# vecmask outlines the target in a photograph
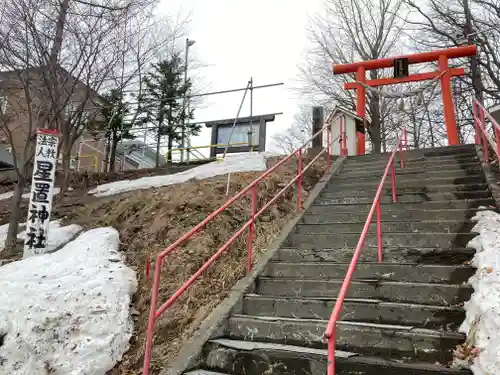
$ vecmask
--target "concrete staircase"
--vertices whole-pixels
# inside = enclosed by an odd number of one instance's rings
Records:
[[[465,283],[475,270],[464,264],[474,253],[465,246],[473,236],[471,218],[480,206],[495,205],[473,145],[407,152],[406,169],[397,168],[398,204],[392,204],[389,178],[382,205],[384,253],[384,263],[377,264],[375,225],[371,229],[347,296],[336,332],[337,353],[336,375],[402,375],[471,374],[468,370],[451,369],[447,366],[452,358],[452,349],[465,339],[457,330],[464,317],[462,303],[469,299],[473,289]],[[213,374],[264,375],[324,375],[326,371],[326,347],[323,334],[386,163],[389,155],[368,155],[363,157],[348,158],[339,173],[331,179],[238,306],[233,311],[217,337],[205,343],[198,370],[189,371],[189,375]]]

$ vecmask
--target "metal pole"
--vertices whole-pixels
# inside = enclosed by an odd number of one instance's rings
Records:
[[[249,81],[247,84],[246,91],[245,89],[244,94],[241,102],[236,116],[233,123],[229,137],[224,151],[223,158],[224,159],[226,155],[230,142],[231,144],[231,140],[234,130],[235,126],[240,115],[241,110],[243,105],[251,82]]]
[[[182,120],[181,133],[181,146],[185,149],[185,135],[186,119],[185,121],[186,113],[186,108],[187,90],[184,90],[183,97],[183,104],[182,108],[184,115]],[[188,57],[189,47],[193,45],[196,42],[193,40],[189,40],[189,38],[186,38],[185,52],[185,56],[184,79],[184,84],[187,85],[188,69]],[[184,160],[184,150],[181,151],[181,162],[185,161]]]
[[[251,77],[250,80],[250,126],[249,149],[250,152],[253,152],[253,118],[252,120],[253,112],[253,77]]]

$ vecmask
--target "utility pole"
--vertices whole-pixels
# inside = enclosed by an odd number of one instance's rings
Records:
[[[58,73],[58,59],[62,48],[64,29],[67,17],[69,6],[69,0],[63,0],[59,9],[59,14],[56,23],[54,41],[50,52],[48,68],[48,73],[50,78],[49,82],[54,93],[53,97],[52,108],[56,121],[50,121],[48,125],[49,129],[56,129],[61,118],[61,110],[59,102],[60,96]],[[50,95],[46,96],[50,98]],[[50,105],[46,106],[50,108]]]
[[[483,88],[478,56],[476,55],[472,56],[470,64],[472,84],[474,92],[475,98],[477,98],[481,104],[483,101]],[[467,44],[474,44],[474,34],[472,22],[472,16],[469,4],[469,0],[463,0],[464,11],[465,17],[465,31],[467,38]]]
[[[183,148],[181,151],[181,162],[185,161],[184,160],[184,153],[186,133],[186,117],[190,112],[186,113],[187,101],[187,90],[185,90],[183,96],[183,104],[182,108],[184,113],[182,120],[181,133],[181,147]],[[188,57],[189,47],[195,44],[195,41],[188,38],[186,38],[185,51],[185,60],[184,77],[184,81],[185,85],[187,84],[188,74],[188,64],[189,60]]]

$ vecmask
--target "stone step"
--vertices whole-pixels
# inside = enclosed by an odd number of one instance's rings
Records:
[[[358,263],[353,276],[353,280],[389,281],[423,283],[461,284],[469,279],[475,272],[474,267],[464,266],[430,265],[412,264],[377,263]],[[340,279],[344,279],[350,263],[306,262],[277,262],[273,261],[268,263],[261,275],[263,277],[324,280]]]
[[[396,155],[395,160],[396,168],[399,168],[403,169],[407,167],[412,167],[424,165],[450,165],[457,164],[462,165],[475,163],[482,164],[476,153],[469,153],[453,155],[447,155],[439,157],[415,156],[408,157],[408,155],[403,155],[403,167],[401,168],[401,161],[399,153]],[[385,156],[383,157],[368,159],[360,157],[348,157],[343,166],[346,168],[383,168],[389,163],[389,156]]]
[[[451,350],[464,341],[464,336],[461,334],[406,326],[384,325],[343,321],[338,321],[336,329],[336,348],[342,350],[357,351],[370,355],[390,355],[394,357],[407,357],[429,361],[442,361],[451,360]],[[233,315],[229,319],[226,335],[232,339],[252,341],[264,341],[288,345],[298,345],[316,348],[325,348],[326,346],[323,335],[328,321],[323,320],[293,319],[270,317],[262,317],[238,315]]]
[[[482,183],[486,180],[484,174],[478,174],[476,175],[471,175],[464,177],[460,177],[456,178],[452,177],[438,177],[426,178],[420,175],[415,176],[411,175],[407,176],[401,176],[396,178],[396,189],[411,186],[417,186],[424,187],[436,185],[444,185],[457,184],[457,185]],[[368,188],[373,187],[377,188],[381,181],[381,175],[368,179],[342,179],[334,177],[328,182],[327,187],[335,187],[338,189],[348,189],[354,186]],[[392,186],[390,176],[388,176],[385,181],[385,188]]]
[[[186,375],[228,375],[224,373],[223,373],[206,370],[200,369],[196,369],[198,370],[194,370],[184,373]]]
[[[479,169],[465,169],[451,170],[445,169],[441,170],[437,169],[429,170],[424,169],[408,171],[406,170],[398,171],[396,175],[397,180],[424,179],[443,178],[454,179],[480,175],[484,172]],[[348,182],[363,182],[373,180],[380,180],[383,174],[384,170],[382,170],[378,173],[370,172],[346,173],[339,172],[332,181],[339,183]]]
[[[233,340],[225,338],[210,340],[204,347],[204,355],[201,362],[203,367],[226,374],[251,375],[325,375],[327,366],[327,350],[298,346],[252,341]],[[462,375],[471,375],[470,370],[458,369],[453,369],[437,363],[427,363],[385,359],[378,357],[372,357],[352,352],[341,351],[337,349],[335,353],[335,375]],[[214,375],[212,374],[191,374],[195,375]]]
[[[416,184],[412,186],[397,186],[397,196],[408,194],[420,194],[443,193],[466,193],[471,191],[490,190],[486,182],[479,183],[455,185],[456,184],[434,185],[424,186]],[[340,189],[333,184],[327,184],[321,194],[326,194],[337,197],[350,196],[360,196],[364,197],[369,196],[374,197],[377,190],[378,186],[366,187],[361,187],[353,186],[348,189]],[[392,187],[385,187],[382,191],[382,196],[387,196],[392,197]]]
[[[397,194],[397,203],[421,203],[431,201],[444,201],[453,200],[476,199],[493,199],[490,190],[478,190],[480,191],[458,192],[423,193],[419,194]],[[366,192],[365,196],[353,195],[352,197],[347,191],[341,196],[337,194],[326,191],[319,195],[317,199],[314,202],[315,205],[330,204],[372,204],[376,191],[372,194]],[[393,203],[392,194],[387,194],[381,197],[381,203]]]
[[[403,152],[403,159],[409,162],[416,160],[448,160],[453,159],[457,160],[469,158],[477,158],[477,153],[475,149],[464,150],[445,150],[442,152],[422,152],[417,150],[413,150],[409,152]],[[348,156],[347,163],[351,164],[358,163],[379,163],[383,162],[387,163],[392,154],[392,153],[378,154],[374,154],[359,156]],[[396,159],[398,162],[402,153],[398,152],[396,154]]]
[[[467,261],[471,260],[475,253],[475,249],[463,248],[446,249],[432,248],[410,248],[384,247],[383,252],[383,261],[386,263],[408,263],[431,264],[460,265]],[[353,256],[353,248],[325,249],[307,249],[289,248],[283,247],[278,250],[273,257],[273,261],[290,262],[338,262],[343,263],[350,262]],[[377,262],[377,250],[373,248],[363,250],[360,255],[359,262]]]
[[[463,308],[442,306],[422,305],[405,303],[387,302],[379,300],[363,300],[349,299],[344,301],[340,316],[340,320],[345,320],[370,323],[385,324],[398,324],[414,326],[422,328],[437,329],[451,331],[457,331],[466,316]],[[243,313],[247,315],[262,316],[276,316],[289,318],[312,319],[319,319],[328,320],[331,316],[336,299],[312,298],[280,298],[255,295],[246,295],[243,302]]]
[[[452,249],[455,247],[465,247],[478,234],[472,233],[426,233],[416,232],[412,233],[402,232],[382,232],[382,243],[384,247],[418,247],[429,248]],[[316,248],[317,249],[333,249],[345,247],[355,247],[360,239],[360,233],[334,233],[323,234],[290,234],[284,244],[284,246],[302,249]],[[377,235],[373,234],[367,236],[364,243],[365,248],[376,248],[378,244]]]
[[[394,212],[392,211],[423,210],[427,210],[440,209],[444,210],[449,209],[462,209],[477,208],[481,206],[493,206],[496,204],[492,196],[487,198],[453,200],[431,201],[412,203],[403,202],[389,203],[382,203],[381,208],[382,212],[387,211]],[[371,207],[372,202],[368,203],[332,204],[316,204],[315,201],[308,211],[308,213],[321,215],[328,212],[353,212],[364,211],[368,212]]]
[[[473,164],[482,165],[480,159],[474,154],[457,157],[429,158],[425,158],[403,159],[403,166],[401,166],[401,162],[398,155],[395,160],[395,166],[396,170],[404,170],[407,168],[425,168],[429,170],[433,170],[441,166],[444,170],[448,167],[453,169],[459,167]],[[346,160],[342,166],[342,171],[355,171],[372,170],[381,172],[385,170],[389,161],[388,157],[383,159],[366,161],[356,160]]]
[[[410,233],[419,232],[442,233],[467,233],[471,231],[476,224],[469,220],[465,221],[461,220],[424,220],[422,221],[382,221],[382,233],[391,232],[406,232]],[[360,234],[365,224],[364,220],[356,222],[348,222],[325,224],[298,224],[295,228],[294,232],[300,234],[318,234],[335,232],[338,233],[356,233]],[[376,234],[376,223],[372,221],[368,234],[370,235]]]
[[[345,297],[352,298],[375,299],[394,302],[447,306],[454,306],[469,299],[473,291],[471,286],[465,285],[397,282],[387,281],[352,281]],[[321,280],[259,277],[256,283],[256,294],[278,297],[317,297],[336,298],[340,290],[343,280]]]
[[[409,174],[422,172],[423,173],[436,170],[440,168],[447,171],[455,171],[468,170],[481,172],[483,171],[481,163],[477,160],[463,163],[457,162],[456,160],[442,161],[430,161],[422,160],[420,161],[415,161],[407,163],[402,169],[399,163],[396,163],[395,167],[397,175]],[[386,164],[374,165],[375,166],[365,165],[354,165],[344,164],[336,174],[336,175],[347,176],[355,176],[359,174],[377,174],[381,175],[385,170]]]
[[[436,220],[461,220],[466,221],[471,219],[475,214],[484,209],[476,208],[452,209],[428,209],[421,207],[425,204],[420,204],[421,209],[393,210],[385,209],[386,205],[382,207],[382,220],[387,221],[407,221],[411,220],[415,221]],[[351,212],[342,212],[333,206],[321,206],[317,205],[312,207],[301,217],[301,222],[305,224],[325,224],[349,222],[362,222],[366,221],[369,211],[369,205],[357,210],[351,210]],[[376,219],[374,214],[373,220]]]

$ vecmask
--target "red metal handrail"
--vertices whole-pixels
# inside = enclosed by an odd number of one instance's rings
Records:
[[[247,264],[247,272],[251,271],[252,263],[252,246],[255,220],[289,188],[297,182],[297,211],[302,210],[302,183],[303,175],[326,151],[328,169],[331,165],[331,144],[340,138],[340,134],[332,142],[330,123],[324,126],[296,150],[269,169],[230,199],[219,208],[210,214],[202,221],[156,256],[156,260],[149,319],[147,331],[145,353],[143,371],[143,375],[149,375],[154,329],[156,319],[178,299],[196,280],[245,230],[249,229]],[[157,309],[161,269],[164,258],[174,251],[192,236],[248,192],[251,192],[250,219],[219,249],[215,252],[213,256],[190,277],[161,307]],[[294,156],[298,156],[298,168],[297,175],[268,202],[256,212],[257,208],[257,185],[287,161],[291,160]],[[323,150],[317,154],[307,166],[302,167],[303,151],[310,142],[326,130],[327,136],[327,143]]]
[[[486,110],[482,104],[475,98],[473,101],[473,108],[475,131],[475,143],[481,145],[483,149],[484,161],[487,165],[489,162],[489,153],[488,142],[492,147],[497,156],[497,159],[500,160],[500,126],[490,113]],[[488,133],[486,127],[486,118],[490,119],[495,136],[495,143]],[[479,111],[479,117],[477,116]]]
[[[358,242],[344,280],[338,295],[334,308],[324,335],[328,343],[328,375],[335,375],[335,330],[339,315],[358,260],[366,239],[374,213],[376,213],[378,253],[378,261],[380,264],[383,260],[382,234],[381,221],[381,197],[385,181],[390,171],[391,174],[392,196],[393,202],[397,202],[395,172],[395,161],[396,153],[399,149],[401,168],[404,168],[403,151],[403,143],[405,143],[405,148],[408,148],[406,135],[406,131],[403,136],[397,138],[397,143],[390,157],[379,185]]]

